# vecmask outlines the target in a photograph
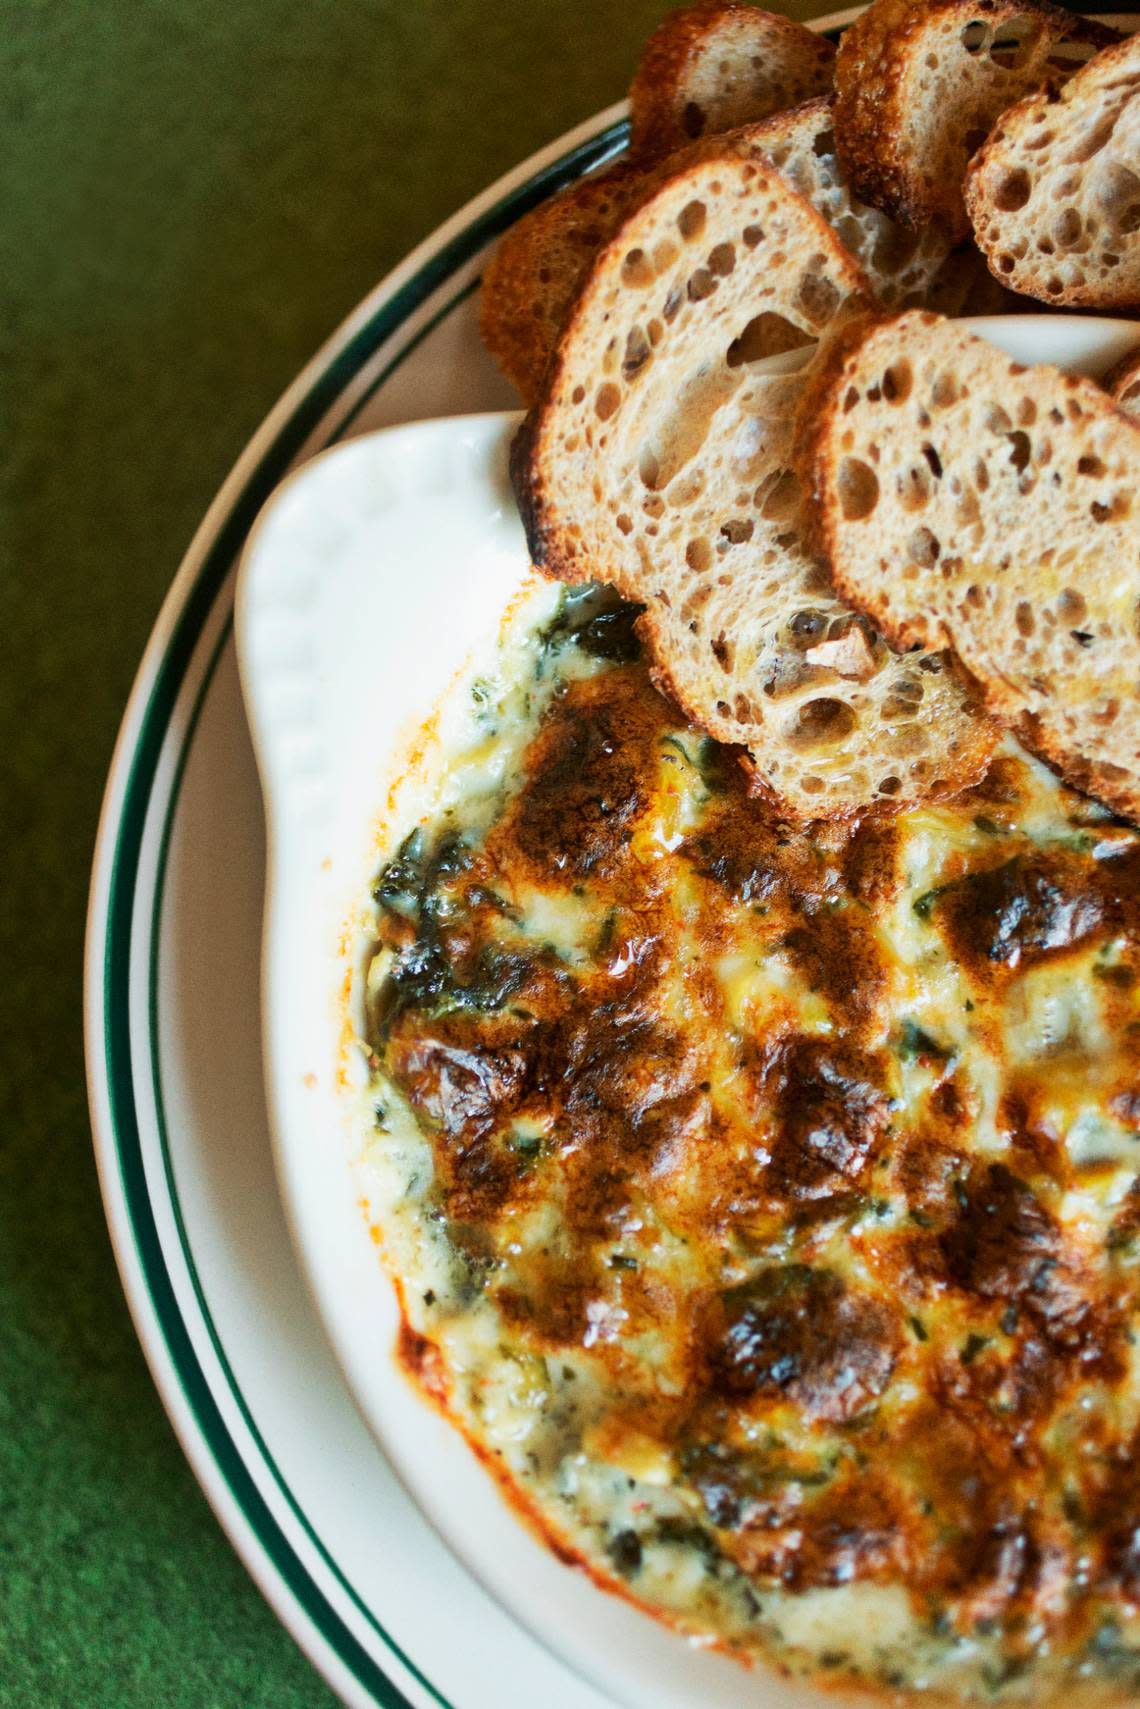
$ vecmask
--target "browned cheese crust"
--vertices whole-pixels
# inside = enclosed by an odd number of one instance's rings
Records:
[[[730,753],[704,756],[707,808],[667,858],[654,853],[649,827],[678,754],[676,712],[631,662],[557,693],[527,751],[523,781],[480,847],[452,864],[430,951],[461,991],[494,973],[502,1000],[441,1010],[433,999],[403,1007],[377,1048],[433,1149],[435,1209],[521,1350],[550,1360],[589,1358],[606,1379],[606,1409],[591,1438],[603,1458],[648,1443],[668,1453],[700,1519],[689,1531],[732,1561],[758,1590],[809,1591],[850,1584],[903,1586],[922,1622],[938,1609],[948,1632],[1002,1631],[1015,1657],[1046,1638],[1058,1656],[1080,1655],[1106,1602],[1140,1596],[1140,1482],[1131,1424],[1117,1435],[1113,1397],[1128,1392],[1133,1273],[1114,1267],[1140,1227],[1140,1186],[1121,1208],[1107,1250],[1092,1245],[1064,1211],[1066,1196],[1091,1181],[1049,1127],[1059,1059],[1019,1065],[1000,1026],[1004,1003],[1024,979],[1114,949],[1101,985],[1110,1037],[1125,1036],[1140,968],[1140,847],[1127,832],[1099,849],[1097,824],[1070,798],[1070,843],[1040,847],[1017,823],[1032,794],[1025,763],[1005,755],[946,811],[950,834],[938,886],[912,904],[933,953],[951,956],[997,1066],[999,1158],[974,1148],[978,1094],[949,1045],[900,1019],[885,925],[905,886],[905,823],[877,816],[796,833],[750,796]],[[526,936],[504,940],[504,920],[534,891],[588,900],[605,926],[588,959],[573,967]],[[731,1008],[716,965],[745,948],[788,965],[788,994],[754,1031]],[[1138,1057],[1119,1050],[1102,1101],[1140,1131]],[[439,1354],[409,1327],[403,1358],[446,1408]],[[1097,1395],[1080,1454],[1056,1434],[1084,1391]],[[547,1511],[516,1487],[513,1497],[567,1560],[577,1558]],[[616,1574],[593,1574],[638,1601],[637,1557],[618,1541]],[[541,1205],[557,1205],[558,1238],[540,1244],[524,1234]],[[409,952],[413,928],[393,914],[381,934],[396,952]],[[635,1349],[657,1336],[669,1356],[650,1370]],[[811,1031],[796,989],[832,1021]],[[512,1135],[540,1129],[546,1137],[521,1150]],[[898,1099],[917,1063],[923,1091]],[[498,1477],[512,1480],[472,1435]]]

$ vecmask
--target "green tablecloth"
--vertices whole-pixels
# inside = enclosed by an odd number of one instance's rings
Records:
[[[106,1237],[90,1148],[81,1054],[81,953],[88,870],[101,790],[121,709],[153,617],[197,521],[250,433],[302,362],[380,275],[463,201],[540,144],[623,93],[642,38],[667,8],[654,0],[0,0],[0,332],[5,378],[0,406],[0,737],[3,749],[0,1044],[0,1703],[7,1709],[214,1709],[329,1705],[330,1695],[262,1602],[209,1512],[166,1423],[131,1330]]]

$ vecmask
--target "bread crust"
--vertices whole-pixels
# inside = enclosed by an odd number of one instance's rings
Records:
[[[1047,368],[1025,369],[966,331],[930,313],[864,320],[830,345],[826,368],[806,405],[798,442],[811,468],[819,542],[840,596],[869,617],[895,646],[950,646],[976,686],[989,712],[1071,783],[1133,819],[1140,818],[1140,711],[1134,686],[1140,671],[1140,517],[1133,509],[1133,471],[1140,456],[1140,428],[1094,383]]]
[[[875,0],[841,37],[835,72],[837,140],[841,159],[855,194],[905,223],[918,227],[938,218],[957,237],[969,230],[961,186],[969,154],[968,133],[980,129],[983,137],[1000,112],[1030,88],[1064,79],[1065,73],[1048,63],[1062,41],[1094,51],[1120,39],[1116,33],[1090,20],[1081,19],[1044,0]],[[1015,65],[995,63],[989,52],[995,34],[1021,20],[1029,25]],[[935,105],[939,124],[934,123],[935,90],[929,85],[932,55],[941,76],[952,75],[961,88]],[[968,50],[961,36],[974,25],[989,33]]]
[[[1005,111],[968,167],[964,186],[965,204],[977,240],[995,276],[1019,292],[1055,306],[1130,310],[1140,303],[1140,39],[1134,36],[1104,49],[1060,88],[1036,90]]]
[[[1140,416],[1140,345],[1136,350],[1124,358],[1103,378],[1102,385],[1118,406],[1130,414]]]
[[[699,4],[671,13],[648,39],[631,86],[631,149],[645,156],[667,155],[704,135],[751,123],[830,89],[835,52],[832,42],[790,18],[731,0],[703,0]],[[704,88],[701,72],[714,53],[729,69],[719,75],[729,86],[713,92]]]
[[[643,184],[644,164],[625,155],[598,172],[584,177],[530,211],[505,234],[484,273],[479,303],[479,326],[483,343],[528,406],[538,397],[550,355],[578,285],[601,245],[610,237]]]

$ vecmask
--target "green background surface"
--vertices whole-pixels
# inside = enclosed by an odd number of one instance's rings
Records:
[[[133,1335],[105,1232],[91,1149],[82,1067],[81,957],[88,874],[100,798],[118,722],[149,627],[197,522],[249,435],[304,360],[385,271],[454,209],[529,152],[623,93],[641,40],[668,7],[655,0],[0,0],[0,752],[0,1672],[0,1704],[24,1709],[331,1706],[330,1694],[264,1605],[208,1510],[168,1427]]]

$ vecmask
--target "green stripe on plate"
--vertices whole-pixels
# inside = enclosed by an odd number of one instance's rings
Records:
[[[243,1517],[282,1582],[341,1663],[384,1709],[411,1709],[406,1698],[365,1650],[309,1575],[265,1502],[229,1433],[180,1313],[163,1253],[145,1178],[128,1019],[132,926],[144,829],[159,760],[177,700],[199,642],[253,521],[310,434],[368,360],[441,285],[534,204],[617,151],[627,128],[620,122],[581,145],[516,188],[439,250],[377,310],[319,374],[256,464],[204,556],[157,666],[130,761],[112,857],[107,926],[103,950],[106,1069],[112,1125],[122,1190],[138,1261],[168,1355],[199,1433]],[[164,822],[153,910],[149,992],[151,1073],[156,1095],[164,1169],[182,1251],[207,1331],[232,1396],[275,1482],[322,1558],[393,1656],[445,1707],[447,1703],[369,1611],[336,1567],[283,1480],[252,1419],[208,1312],[188,1243],[169,1154],[158,1064],[155,975],[158,918],[173,814],[198,716],[229,633],[228,618],[204,673],[181,749]],[[369,390],[369,397],[430,330],[426,327],[384,370]],[[333,438],[342,433],[364,404],[361,399]],[[450,312],[470,291],[465,288],[441,313]]]

